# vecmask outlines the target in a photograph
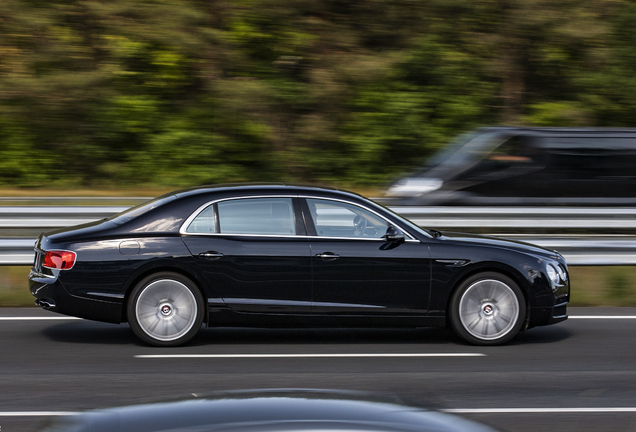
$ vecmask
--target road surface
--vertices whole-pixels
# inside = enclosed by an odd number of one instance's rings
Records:
[[[68,318],[34,308],[0,310],[0,432],[34,431],[58,414],[130,404],[222,390],[274,388],[312,388],[358,390],[399,396],[407,401],[453,412],[508,432],[567,431],[636,431],[636,308],[570,308],[570,320],[553,326],[536,328],[521,334],[509,344],[501,347],[476,347],[465,344],[446,329],[337,329],[281,330],[224,328],[203,330],[194,342],[179,348],[152,348],[137,341],[126,324],[115,325]]]

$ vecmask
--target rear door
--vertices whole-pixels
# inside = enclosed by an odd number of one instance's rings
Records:
[[[230,199],[209,203],[198,211],[186,222],[182,231],[183,239],[210,284],[230,308],[238,312],[288,314],[311,314],[311,265],[310,250],[300,212],[298,198],[286,196],[267,196]]]

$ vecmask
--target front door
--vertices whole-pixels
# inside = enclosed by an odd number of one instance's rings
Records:
[[[303,204],[308,226],[313,267],[313,293],[314,315],[380,315],[385,316],[422,315],[427,312],[430,292],[430,253],[427,245],[412,238],[403,243],[388,242],[383,238],[391,224],[376,213],[355,204],[336,200],[306,198]]]

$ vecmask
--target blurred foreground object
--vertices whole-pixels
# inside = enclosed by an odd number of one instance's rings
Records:
[[[105,432],[211,431],[262,432],[316,432],[320,431],[383,432],[495,432],[490,428],[449,414],[398,405],[394,402],[367,400],[371,397],[360,393],[310,390],[270,390],[272,391],[218,393],[205,398],[134,406],[89,412],[66,419],[51,428],[46,432],[78,431]]]
[[[428,163],[412,176],[403,178],[392,185],[387,192],[391,204],[406,205],[521,205],[636,206],[636,129],[582,128],[537,128],[491,127],[465,134],[429,159]]]

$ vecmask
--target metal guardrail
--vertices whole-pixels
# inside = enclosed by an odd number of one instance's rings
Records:
[[[429,226],[438,229],[454,228],[499,230],[512,229],[517,231],[570,230],[590,230],[597,234],[601,230],[610,230],[615,233],[635,232],[636,224],[636,208],[569,208],[517,207],[393,207],[394,210],[421,226]]]
[[[393,207],[392,209],[421,226],[443,230],[470,232],[493,235],[528,242],[559,251],[564,255],[570,265],[636,265],[636,208],[562,208],[486,207]],[[0,265],[30,265],[33,261],[33,243],[40,232],[97,220],[124,210],[129,206],[80,205],[68,206],[21,206],[0,207]],[[141,202],[141,198],[119,198],[128,202]],[[67,202],[74,198],[59,198]]]

